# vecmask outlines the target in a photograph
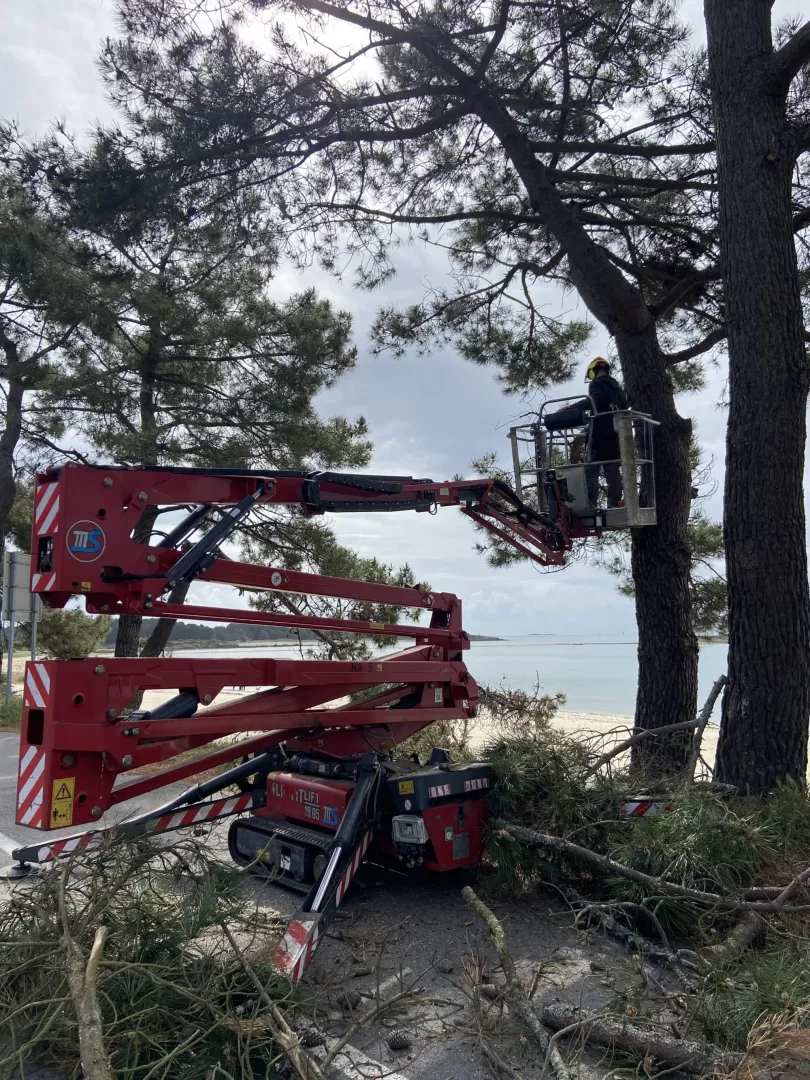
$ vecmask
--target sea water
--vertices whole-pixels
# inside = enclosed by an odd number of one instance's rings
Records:
[[[473,641],[465,659],[470,672],[480,684],[532,691],[536,685],[543,694],[563,693],[567,699],[563,708],[567,712],[595,715],[631,717],[634,713],[638,673],[636,640],[628,637],[561,637],[539,634],[492,641]],[[175,655],[198,657],[255,656],[302,656],[297,647],[264,643],[260,645],[212,649],[176,649]],[[713,683],[726,669],[727,645],[718,643],[700,645],[699,703],[705,701]],[[717,702],[713,719],[718,721],[720,706]],[[397,647],[407,647],[407,641],[401,641]],[[667,663],[667,657],[661,656],[661,664]]]

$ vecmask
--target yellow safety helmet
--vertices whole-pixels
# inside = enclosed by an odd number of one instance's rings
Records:
[[[603,357],[598,356],[592,360],[587,369],[585,381],[591,381],[595,378],[596,370],[599,366],[605,366],[610,373],[611,367],[610,362]]]

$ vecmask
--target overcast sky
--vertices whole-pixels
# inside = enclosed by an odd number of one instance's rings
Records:
[[[492,449],[507,457],[507,430],[528,406],[501,393],[493,370],[475,367],[447,349],[424,358],[411,354],[400,360],[370,355],[366,330],[377,305],[420,299],[426,284],[441,284],[444,271],[442,254],[421,245],[404,245],[398,259],[398,277],[379,294],[365,294],[313,270],[305,277],[284,271],[275,283],[281,295],[314,282],[336,305],[353,312],[359,356],[357,368],[319,401],[323,414],[365,415],[376,443],[372,471],[445,479],[457,473],[469,474],[469,461]],[[492,571],[473,550],[472,526],[456,511],[446,509],[435,515],[351,515],[335,521],[341,539],[361,552],[395,563],[409,562],[418,578],[443,591],[454,591],[465,600],[465,626],[470,632],[634,635],[635,622],[632,602],[620,596],[604,571],[578,563],[551,575],[527,566]],[[57,117],[78,134],[86,133],[95,120],[112,118],[94,62],[101,40],[115,31],[110,0],[0,0],[5,31],[0,44],[0,116],[15,120],[32,135],[42,132]],[[715,459],[714,479],[719,488],[706,507],[719,516],[725,415],[716,405],[726,379],[722,369],[711,370],[706,391],[682,399],[680,410],[694,419],[707,456]],[[609,339],[599,327],[583,353],[578,380],[549,396],[580,393],[589,357],[609,351]],[[549,313],[581,311],[575,301],[548,290]],[[700,0],[688,0],[684,7],[701,37]],[[777,15],[796,9],[796,1],[776,4]]]

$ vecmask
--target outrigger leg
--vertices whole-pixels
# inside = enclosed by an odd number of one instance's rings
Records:
[[[294,985],[300,980],[321,937],[343,899],[371,843],[376,823],[376,796],[382,780],[382,765],[370,755],[359,762],[355,788],[329,852],[325,869],[308,893],[301,907],[290,922],[274,953],[273,964]]]
[[[43,864],[98,845],[105,839],[112,836],[129,838],[176,830],[231,816],[264,806],[267,791],[262,777],[274,767],[276,751],[274,747],[209,780],[189,788],[174,799],[154,810],[101,829],[85,831],[43,843],[17,848],[11,853],[15,862],[8,872],[8,878],[22,878],[33,872]],[[260,776],[249,791],[228,798],[206,801],[212,795],[255,774]]]

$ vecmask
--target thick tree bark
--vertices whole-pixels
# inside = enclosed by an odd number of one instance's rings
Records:
[[[621,361],[626,388],[634,408],[648,413],[661,424],[655,434],[657,526],[633,530],[632,560],[639,639],[639,678],[635,727],[645,730],[692,719],[697,710],[698,644],[692,627],[690,591],[690,553],[687,528],[691,497],[691,472],[689,454],[691,423],[676,412],[673,386],[657,336],[654,318],[641,293],[594,243],[572,209],[562,201],[517,124],[504,107],[488,98],[475,100],[480,117],[493,130],[522,179],[534,210],[567,253],[570,277],[587,307],[613,335]],[[688,764],[690,745],[689,732],[676,733],[634,749],[634,764],[662,773],[681,770]]]
[[[723,279],[728,319],[729,387],[724,528],[729,600],[729,668],[717,760],[717,778],[753,793],[767,793],[783,777],[805,778],[810,697],[810,596],[808,589],[803,483],[808,375],[791,209],[791,176],[795,158],[786,117],[785,88],[774,79],[770,5],[759,0],[705,0],[710,75],[716,130]]]
[[[631,556],[638,630],[638,659],[639,671],[635,720],[636,729],[648,730],[692,719],[697,711],[698,645],[692,625],[690,591],[690,549],[687,532],[692,484],[690,458],[691,423],[680,416],[675,406],[673,386],[653,325],[642,335],[615,334],[628,396],[634,408],[648,413],[661,424],[655,431],[655,488],[658,526],[633,530]],[[691,744],[691,731],[685,730],[633,746],[632,763],[637,770],[658,775],[682,771],[688,762]]]
[[[158,460],[157,441],[157,416],[154,398],[154,390],[160,355],[160,334],[158,326],[152,326],[147,348],[141,357],[139,403],[140,432],[144,447],[149,446],[149,453],[143,455],[143,464],[156,465]],[[114,655],[124,657],[138,655],[142,620],[141,616],[121,616],[119,620]],[[137,543],[148,543],[157,515],[157,507],[148,505],[144,510],[132,537]]]
[[[120,616],[118,624],[114,654],[118,657],[130,657],[137,656],[139,652],[140,636],[142,616]],[[150,505],[145,508],[133,534],[133,539],[140,543],[146,543],[151,535],[152,530],[157,517],[157,507]]]
[[[22,409],[24,390],[17,347],[0,327],[0,340],[6,360],[6,375],[8,386],[6,397],[5,423],[0,439],[0,558],[5,550],[7,527],[17,492],[14,464],[14,457],[22,429]],[[0,641],[0,668],[2,668],[4,652],[4,641]]]

